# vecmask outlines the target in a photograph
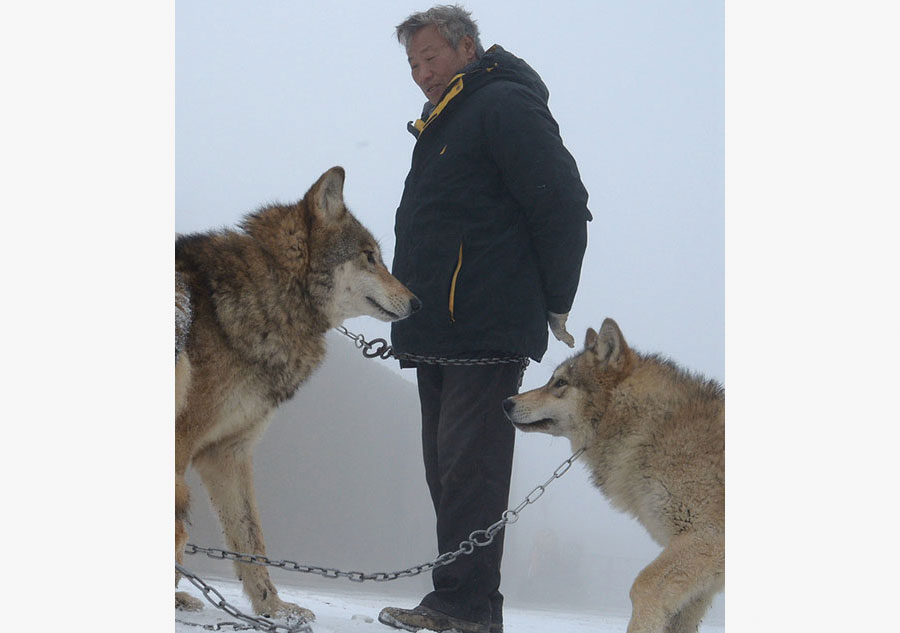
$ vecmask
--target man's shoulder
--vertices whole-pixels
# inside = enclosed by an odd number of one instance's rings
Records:
[[[513,96],[519,96],[523,98],[531,97],[532,98],[539,98],[536,92],[527,86],[521,83],[509,78],[498,77],[498,78],[487,81],[474,93],[477,94],[494,95],[500,93],[509,94]]]
[[[507,112],[519,108],[532,108],[536,107],[547,108],[547,104],[531,88],[512,80],[500,78],[482,86],[470,96],[470,101],[478,107],[486,111],[503,111]]]

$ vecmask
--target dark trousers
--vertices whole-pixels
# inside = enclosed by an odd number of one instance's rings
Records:
[[[508,503],[515,434],[515,429],[503,413],[501,401],[517,392],[522,370],[518,362],[483,366],[423,365],[417,368],[418,387],[422,412],[422,436],[426,478],[436,513],[438,546],[441,554],[457,550],[474,530],[484,529],[499,520]],[[505,529],[495,536],[491,545],[475,549],[472,555],[461,555],[454,563],[433,570],[433,591],[423,598],[422,604],[443,613],[472,621],[501,623],[503,597],[500,591],[500,567]]]

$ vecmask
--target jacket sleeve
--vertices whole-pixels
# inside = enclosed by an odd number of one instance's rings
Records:
[[[484,122],[484,135],[489,151],[507,187],[523,211],[540,267],[547,310],[560,314],[569,312],[575,297],[587,242],[586,222],[593,219],[587,207],[588,194],[581,181],[575,160],[564,146],[556,123],[544,102],[526,87],[505,82],[486,108]]]

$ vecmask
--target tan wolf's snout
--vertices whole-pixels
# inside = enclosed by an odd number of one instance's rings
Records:
[[[507,417],[516,428],[524,432],[541,432],[559,436],[563,434],[562,429],[558,427],[555,412],[546,407],[547,402],[541,400],[545,388],[541,388],[511,397],[503,401],[502,406]]]

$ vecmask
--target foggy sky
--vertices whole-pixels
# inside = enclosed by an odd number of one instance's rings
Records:
[[[542,76],[551,91],[550,106],[590,194],[589,207],[593,213],[580,287],[568,322],[579,347],[587,327],[597,328],[607,316],[616,319],[629,343],[642,351],[665,353],[687,367],[724,381],[724,4],[658,1],[654,2],[468,2],[486,48],[495,42],[529,62]],[[200,1],[176,2],[175,123],[176,127],[175,224],[179,233],[233,225],[244,215],[271,201],[294,202],[331,165],[346,167],[345,202],[380,241],[386,262],[393,261],[393,221],[415,141],[405,124],[419,115],[425,98],[411,80],[405,54],[392,29],[410,13],[431,6],[414,2],[257,3]],[[524,387],[539,386],[572,351],[552,338],[544,363],[530,367]],[[388,326],[369,319],[352,319],[345,325],[372,338],[388,336]]]

